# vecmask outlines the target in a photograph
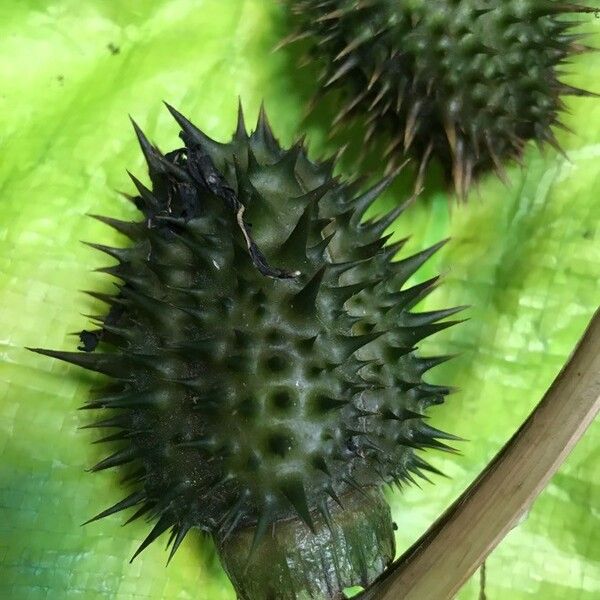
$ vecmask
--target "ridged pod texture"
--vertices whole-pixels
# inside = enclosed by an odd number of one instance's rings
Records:
[[[493,167],[503,176],[503,160],[519,158],[528,139],[558,147],[552,128],[561,126],[559,113],[564,107],[560,96],[588,93],[559,82],[560,68],[574,55],[587,49],[573,31],[573,14],[594,11],[590,8],[554,0],[506,0],[501,2],[481,0],[293,0],[292,5],[300,23],[299,30],[283,42],[309,38],[309,61],[323,63],[320,94],[337,87],[342,90],[342,107],[333,125],[341,129],[354,119],[362,126],[366,140],[388,138],[386,154],[392,168],[406,152],[418,160],[421,176],[430,158],[435,157],[441,162],[460,197],[466,194],[474,176]]]
[[[108,381],[85,406],[107,414],[89,426],[116,432],[103,440],[117,447],[92,469],[96,471],[127,465],[133,492],[95,519],[135,506],[134,519],[146,514],[155,524],[138,552],[169,529],[172,555],[191,527],[213,534],[220,547],[241,530],[252,535],[243,562],[251,559],[279,523],[298,522],[308,547],[325,526],[332,532],[326,543],[342,549],[345,537],[333,534],[343,498],[367,497],[386,484],[402,484],[433,470],[416,451],[429,448],[449,450],[443,439],[457,439],[428,425],[422,418],[430,406],[440,404],[450,389],[424,382],[423,375],[446,357],[419,357],[414,351],[420,340],[455,323],[445,319],[461,309],[414,313],[410,310],[432,290],[436,279],[407,287],[406,282],[442,244],[397,261],[402,242],[387,245],[385,232],[403,208],[365,222],[364,214],[392,179],[385,179],[365,192],[358,183],[341,183],[333,177],[334,161],[311,163],[301,141],[289,149],[281,149],[262,110],[254,133],[247,135],[241,110],[237,130],[229,144],[211,140],[173,108],[169,108],[181,128],[184,147],[164,155],[135,127],[150,170],[151,190],[132,175],[138,194],[132,199],[143,215],[136,223],[96,217],[131,238],[126,249],[92,245],[118,261],[104,270],[120,281],[115,295],[92,294],[111,306],[96,331],[82,332],[83,352],[37,351],[107,375]],[[369,582],[375,575],[353,554],[351,567],[359,576],[338,577],[338,586]],[[263,597],[328,598],[313,590],[286,596],[272,583]],[[326,551],[323,572],[341,572]],[[238,577],[252,578],[255,569],[249,568]],[[237,582],[240,598],[249,597]]]

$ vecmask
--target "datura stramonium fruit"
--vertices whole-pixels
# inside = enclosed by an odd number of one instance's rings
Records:
[[[300,28],[282,43],[308,38],[309,50],[304,62],[322,64],[321,86],[312,103],[328,90],[341,89],[340,110],[334,121],[334,130],[357,122],[365,137],[360,146],[368,153],[371,141],[384,139],[384,152],[391,168],[407,153],[417,159],[421,177],[430,158],[435,157],[442,165],[460,197],[465,197],[474,176],[493,167],[505,179],[503,161],[520,158],[527,140],[559,146],[551,129],[563,126],[559,119],[564,105],[560,96],[588,94],[559,80],[560,70],[574,55],[588,49],[572,29],[579,23],[572,16],[595,9],[555,0],[290,0]]]
[[[83,331],[81,352],[36,351],[106,375],[109,381],[94,393],[85,407],[106,413],[90,427],[117,431],[102,440],[116,447],[93,471],[119,467],[128,472],[131,489],[124,499],[96,516],[94,520],[134,506],[132,520],[145,514],[155,524],[137,553],[169,529],[171,557],[192,527],[212,535],[225,568],[242,600],[340,598],[344,587],[369,584],[394,558],[392,514],[381,493],[384,484],[403,484],[434,469],[417,452],[427,448],[451,450],[443,440],[457,439],[425,423],[424,414],[430,406],[442,403],[450,388],[424,382],[423,375],[446,357],[420,357],[414,352],[419,341],[455,323],[446,319],[460,308],[428,312],[410,312],[433,288],[437,279],[411,285],[406,282],[442,244],[405,258],[395,259],[403,242],[389,243],[385,232],[403,210],[400,206],[381,217],[365,220],[363,215],[391,181],[391,176],[365,191],[358,182],[340,183],[333,175],[334,161],[311,162],[301,141],[284,150],[275,139],[262,109],[255,132],[247,134],[241,110],[237,130],[229,144],[213,141],[170,106],[186,146],[164,155],[135,127],[149,169],[151,190],[132,177],[139,194],[131,198],[143,216],[136,223],[96,217],[132,240],[128,247],[116,248],[90,244],[118,261],[103,271],[121,280],[114,295],[91,293],[111,307],[95,331]]]

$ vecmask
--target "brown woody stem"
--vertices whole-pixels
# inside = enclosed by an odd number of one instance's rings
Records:
[[[510,440],[469,487],[413,546],[361,596],[361,600],[445,600],[453,598],[468,579],[532,504],[581,437],[600,409],[600,309],[595,315],[570,359],[532,413]]]

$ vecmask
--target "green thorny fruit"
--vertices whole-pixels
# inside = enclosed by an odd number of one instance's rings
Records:
[[[565,108],[560,96],[590,94],[559,81],[559,69],[574,55],[588,49],[573,31],[576,21],[563,16],[594,11],[594,9],[554,0],[361,0],[292,0],[292,6],[300,21],[299,30],[284,40],[282,44],[309,38],[309,54],[302,62],[324,62],[320,77],[321,87],[313,99],[313,106],[328,90],[339,89],[341,108],[334,120],[332,134],[356,123],[364,136],[361,145],[364,155],[383,139],[387,145],[383,152],[392,170],[405,153],[417,159],[420,180],[432,155],[438,159],[460,198],[465,197],[475,176],[493,167],[506,182],[503,164],[504,159],[519,159],[528,139],[541,145],[548,143],[560,150],[551,128],[562,127],[558,114]]]
[[[427,448],[451,450],[442,440],[457,439],[432,427],[423,420],[426,409],[442,402],[450,388],[423,382],[422,375],[447,357],[417,357],[414,346],[421,340],[455,323],[444,319],[461,309],[409,312],[435,286],[436,278],[406,288],[407,281],[442,244],[401,260],[393,260],[403,243],[386,244],[386,230],[402,211],[402,206],[379,218],[366,221],[362,217],[393,177],[359,193],[360,183],[340,183],[333,176],[334,160],[317,164],[308,159],[302,142],[282,150],[262,109],[255,132],[248,136],[240,108],[237,130],[230,143],[214,142],[170,106],[186,146],[164,155],[135,127],[149,169],[152,191],[132,176],[139,195],[131,199],[144,215],[138,223],[97,217],[132,240],[129,248],[94,246],[119,261],[104,270],[121,281],[114,296],[91,293],[111,306],[97,331],[82,332],[83,352],[37,351],[109,376],[111,381],[93,395],[86,408],[108,411],[108,416],[88,426],[117,430],[103,440],[120,446],[92,469],[98,471],[131,463],[132,493],[93,520],[136,506],[131,520],[145,514],[156,523],[137,553],[170,528],[171,557],[192,526],[213,535],[223,562],[241,599],[337,598],[344,587],[371,582],[394,557],[391,513],[380,492],[384,483],[401,485],[428,470],[437,472],[415,452]],[[92,353],[99,341],[105,351]]]

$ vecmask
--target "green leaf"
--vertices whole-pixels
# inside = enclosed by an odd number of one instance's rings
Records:
[[[167,100],[216,138],[228,139],[234,128],[239,94],[251,121],[264,97],[274,129],[286,144],[301,132],[301,116],[312,79],[297,71],[291,51],[270,52],[288,31],[283,4],[261,0],[54,0],[32,0],[0,4],[0,290],[0,538],[0,597],[17,600],[25,598],[188,598],[233,599],[233,591],[205,540],[190,534],[167,570],[167,554],[155,543],[131,565],[127,562],[149,529],[143,521],[122,528],[119,516],[80,527],[81,523],[124,496],[116,476],[83,473],[101,457],[91,430],[77,431],[88,417],[76,411],[96,380],[92,375],[23,350],[26,345],[74,350],[77,339],[66,335],[87,325],[80,313],[95,313],[97,302],[77,292],[81,289],[110,290],[110,281],[90,271],[105,262],[79,239],[111,244],[119,235],[84,215],[89,212],[128,219],[134,212],[114,190],[132,190],[125,168],[145,180],[142,158],[127,117],[129,112],[164,150],[175,146],[177,129],[161,101]],[[571,163],[549,150],[545,156],[528,147],[523,169],[510,168],[513,185],[507,189],[493,177],[485,178],[466,206],[449,203],[446,192],[435,184],[401,217],[394,234],[413,236],[406,252],[424,248],[450,235],[453,240],[419,276],[422,280],[441,269],[446,283],[427,301],[427,309],[471,303],[470,321],[424,344],[426,354],[463,352],[460,358],[438,367],[430,377],[462,388],[444,407],[435,409],[433,424],[471,440],[461,445],[465,456],[446,458],[430,453],[432,462],[453,477],[392,497],[400,552],[409,545],[484,466],[534,406],[561,367],[600,300],[598,285],[600,273],[600,102],[592,98],[572,98],[566,123],[577,133],[560,137]],[[494,599],[591,599],[600,595],[600,523],[591,506],[597,502],[600,428],[595,424],[529,514],[487,561],[487,595]],[[597,90],[600,54],[577,56],[566,80],[571,84]],[[409,194],[406,180],[388,190],[376,211],[384,211]],[[324,132],[313,125],[308,132],[314,157],[324,151]],[[591,44],[600,45],[600,20],[585,16]],[[479,598],[477,577],[460,593],[463,600]]]

